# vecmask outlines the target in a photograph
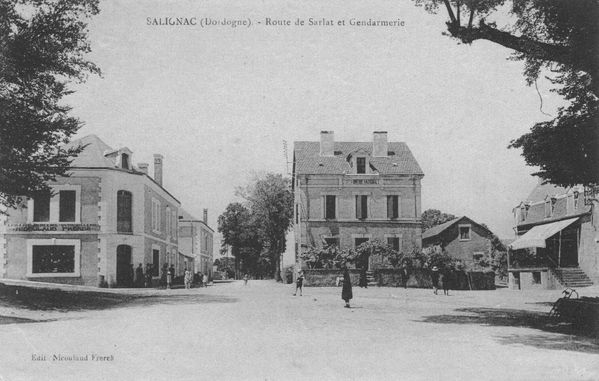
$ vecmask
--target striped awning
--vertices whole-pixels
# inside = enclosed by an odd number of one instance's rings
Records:
[[[546,224],[535,226],[530,230],[509,245],[508,245],[511,250],[516,250],[526,248],[540,247],[545,248],[547,239],[556,234],[579,219],[577,217]]]

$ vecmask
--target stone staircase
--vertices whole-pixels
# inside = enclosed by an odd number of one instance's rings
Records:
[[[368,287],[371,287],[378,286],[378,282],[376,280],[374,276],[374,271],[368,271],[366,272],[367,278],[367,283]]]
[[[563,286],[573,288],[587,287],[593,285],[593,283],[587,275],[578,267],[565,267],[561,268],[556,268],[552,269],[553,274],[561,284]]]

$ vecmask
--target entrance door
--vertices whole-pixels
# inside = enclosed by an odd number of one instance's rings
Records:
[[[560,267],[573,267],[578,266],[578,230],[575,226],[574,228],[568,228],[563,230],[561,236],[561,253],[559,253],[560,259]]]
[[[356,267],[359,268],[364,268],[369,269],[370,267],[370,255],[369,255],[359,259],[356,263]],[[355,248],[356,248],[363,243],[368,242],[369,238],[355,238],[354,247]]]
[[[119,245],[117,248],[117,272],[116,276],[117,280],[117,287],[132,287],[133,282],[131,268],[131,247],[127,245]]]

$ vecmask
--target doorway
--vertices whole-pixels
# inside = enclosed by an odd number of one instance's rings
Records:
[[[131,246],[127,245],[119,245],[117,248],[117,267],[116,271],[117,285],[119,287],[132,287],[133,280],[131,256],[132,251]]]

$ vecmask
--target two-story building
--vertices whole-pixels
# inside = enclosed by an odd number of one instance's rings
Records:
[[[515,220],[515,228],[517,239],[508,246],[510,250],[508,256],[509,286],[514,289],[574,287],[587,286],[599,281],[599,215],[597,209],[597,190],[580,186],[564,188],[549,184],[539,183],[525,201],[521,202],[513,211]]]
[[[133,164],[133,153],[126,147],[113,149],[93,134],[72,142],[69,146],[84,146],[83,151],[73,160],[69,177],[60,177],[51,183],[52,195],[24,200],[18,208],[7,210],[7,216],[0,217],[0,277],[5,278],[86,285],[130,286],[133,266],[153,264],[153,276],[158,277],[160,268],[166,263],[172,263],[178,252],[177,230],[179,201],[162,186],[163,157],[158,154],[154,155],[154,178],[148,175],[148,164],[140,163],[136,168]]]
[[[179,213],[179,250],[185,257],[193,258],[194,266],[194,272],[200,272],[207,275],[212,278],[213,256],[213,242],[214,230],[208,226],[208,209],[203,209],[203,219],[201,220],[194,217],[184,210],[182,208]]]
[[[293,173],[295,250],[297,259],[301,252],[311,247],[322,247],[328,245],[336,245],[343,249],[355,248],[365,241],[375,239],[388,244],[397,250],[405,252],[421,247],[421,180],[424,174],[407,145],[402,142],[388,142],[387,132],[382,131],[374,132],[372,142],[335,142],[333,131],[321,131],[320,141],[299,141],[294,143]],[[371,257],[369,267],[376,266]]]

